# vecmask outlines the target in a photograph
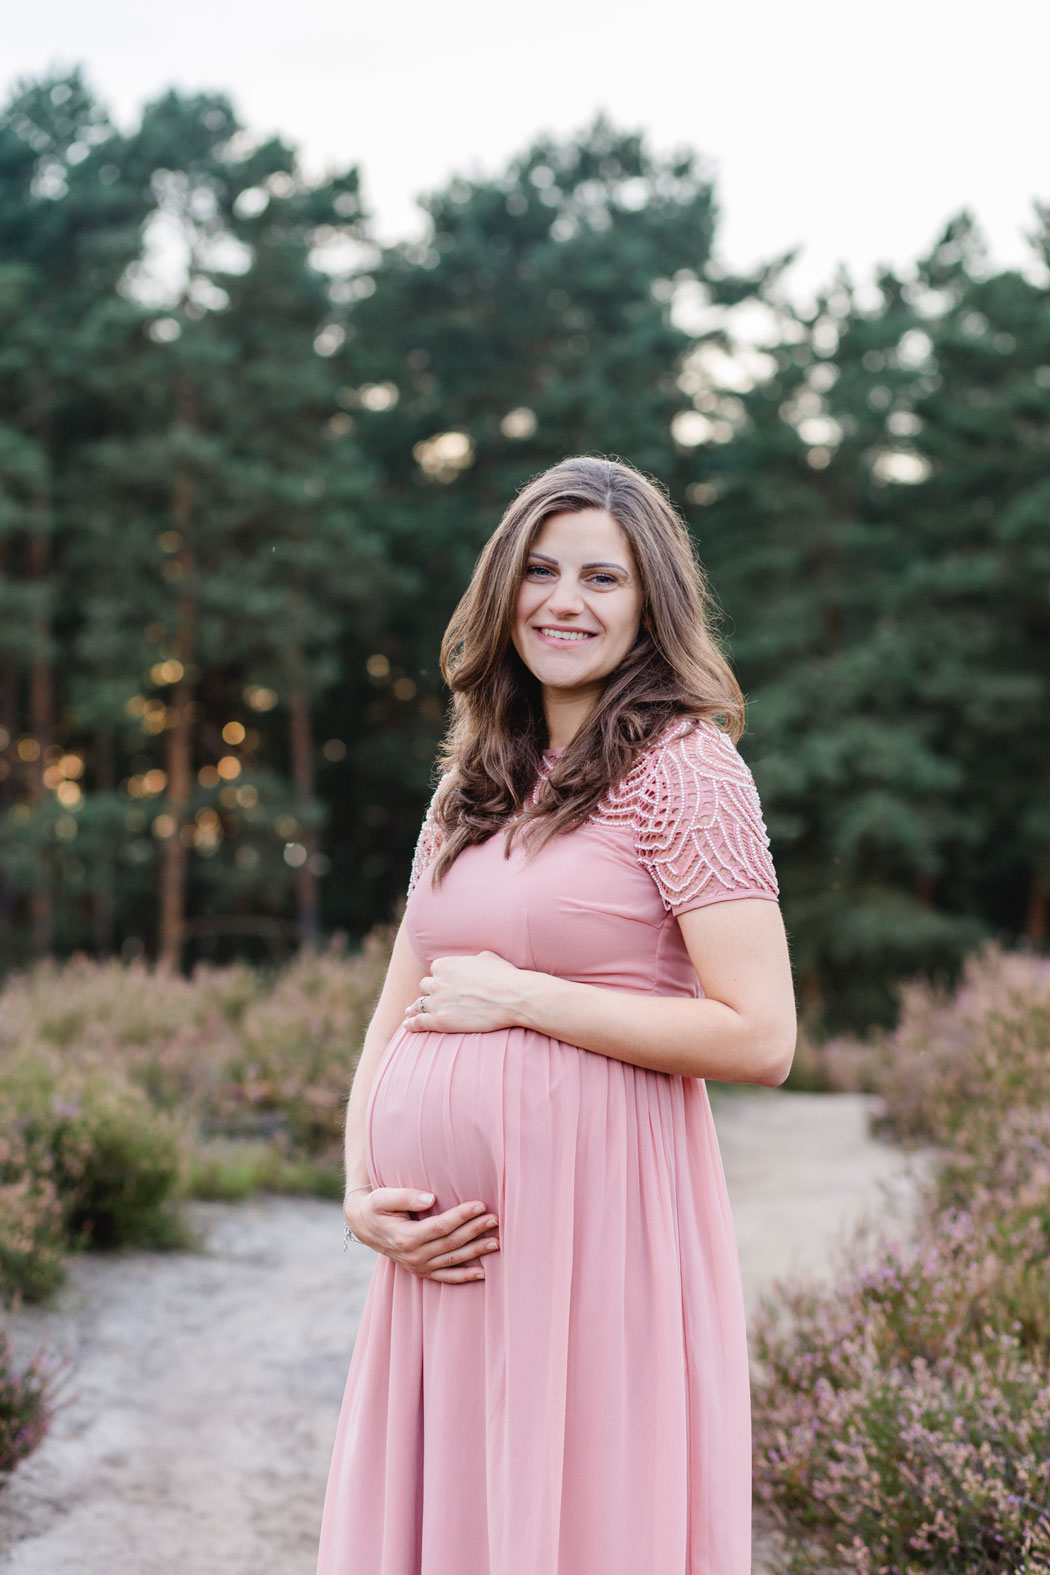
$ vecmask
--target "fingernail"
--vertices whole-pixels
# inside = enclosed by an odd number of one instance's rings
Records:
[[[483,1272],[475,1272],[472,1277],[476,1280],[482,1280],[486,1277]]]
[[[420,1193],[418,1196],[419,1203],[424,1206],[428,1206],[434,1202],[434,1194],[430,1193]]]
[[[484,1205],[478,1204],[471,1209],[471,1213],[475,1216],[481,1214],[484,1210]]]

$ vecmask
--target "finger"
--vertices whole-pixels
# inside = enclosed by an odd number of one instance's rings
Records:
[[[424,1229],[420,1239],[425,1242],[435,1241],[448,1236],[469,1222],[479,1220],[490,1213],[482,1202],[474,1200],[453,1207],[435,1216],[428,1216],[426,1220],[418,1222]]]
[[[450,1250],[442,1250],[427,1256],[425,1250],[421,1255],[417,1253],[417,1261],[421,1258],[423,1273],[431,1273],[435,1270],[455,1267],[465,1264],[499,1250],[499,1241],[491,1236],[477,1238],[460,1247]]]
[[[446,1237],[447,1250],[454,1250],[489,1233],[496,1231],[498,1222],[492,1214],[484,1214],[476,1218],[470,1220]]]
[[[445,1283],[465,1283],[481,1281],[485,1279],[485,1270],[472,1266],[461,1269],[455,1269],[439,1270],[425,1277]]]
[[[404,1020],[403,1027],[412,1032],[442,1032],[447,1031],[445,1022],[437,1017],[433,1011],[429,1010],[425,1012],[417,1011],[407,1016]]]
[[[482,1258],[487,1253],[499,1250],[499,1238],[490,1234],[483,1236],[476,1236],[455,1246],[449,1241],[433,1241],[416,1248],[416,1257],[427,1265],[437,1269],[453,1268],[458,1263],[468,1263],[471,1258]]]
[[[436,1197],[433,1193],[409,1188],[382,1187],[373,1189],[371,1196],[380,1211],[399,1214],[413,1212],[433,1206]]]

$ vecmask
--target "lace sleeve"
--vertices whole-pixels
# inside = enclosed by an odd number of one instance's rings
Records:
[[[435,816],[435,807],[439,796],[450,774],[446,773],[442,778],[430,801],[418,835],[412,862],[409,884],[407,890],[410,895],[422,876],[437,856],[443,842],[443,837]]]
[[[779,898],[779,890],[759,798],[752,775],[729,735],[703,718],[657,751],[644,792],[637,847],[639,859],[653,877],[668,911],[674,914],[726,899],[749,897]]]

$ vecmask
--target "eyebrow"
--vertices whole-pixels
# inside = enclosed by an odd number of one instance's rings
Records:
[[[618,563],[610,562],[590,562],[582,565],[583,569],[606,568],[616,569],[623,573],[628,573],[627,569]],[[558,566],[558,560],[536,551],[530,551],[529,558],[536,558],[547,564]]]

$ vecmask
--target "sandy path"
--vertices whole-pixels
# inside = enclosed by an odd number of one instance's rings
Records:
[[[374,1258],[363,1246],[342,1252],[339,1204],[268,1196],[246,1204],[195,1203],[191,1210],[208,1233],[205,1254],[137,1254],[78,1260],[54,1308],[22,1312],[11,1324],[17,1348],[24,1355],[44,1344],[70,1354],[75,1365],[70,1402],[45,1442],[0,1492],[0,1571],[16,1575],[313,1575],[324,1484],[349,1355]],[[873,1208],[900,1229],[908,1227],[911,1166],[899,1152],[868,1137],[864,1096],[719,1090],[716,1116],[737,1226],[749,1303],[780,1274],[827,1271],[833,1244],[861,1214]]]

